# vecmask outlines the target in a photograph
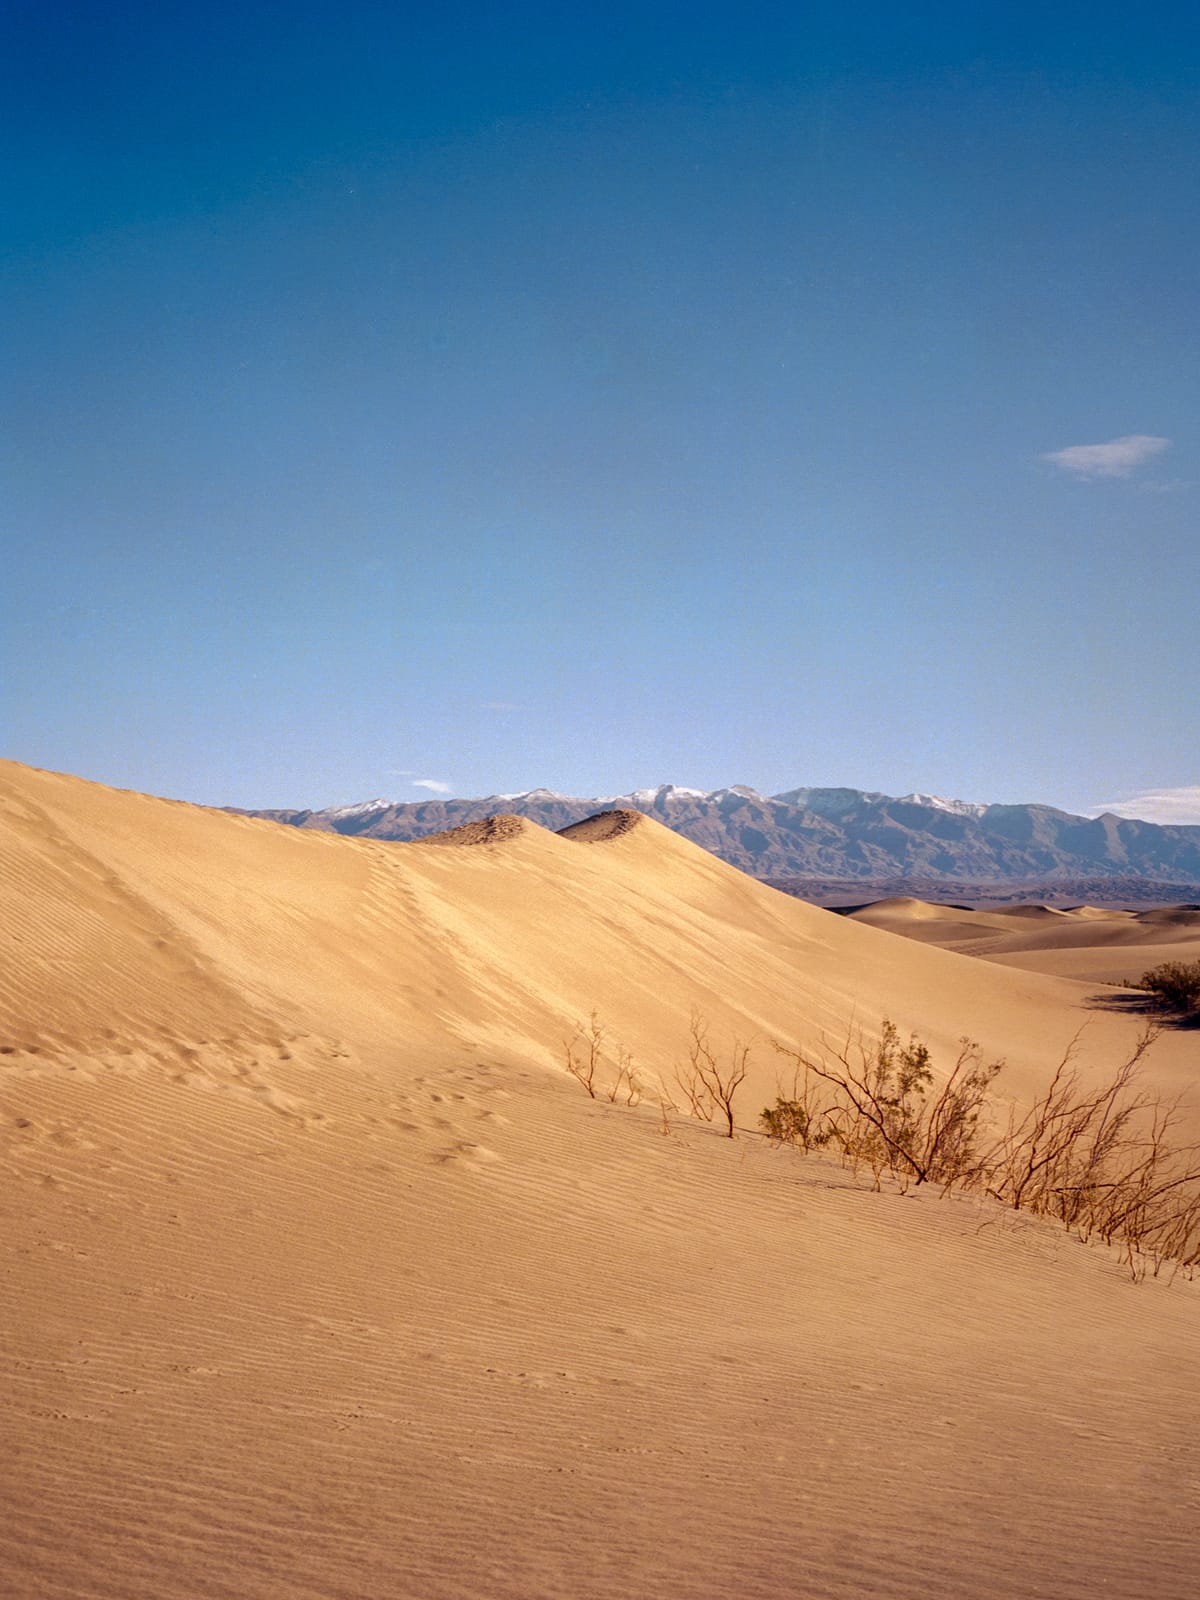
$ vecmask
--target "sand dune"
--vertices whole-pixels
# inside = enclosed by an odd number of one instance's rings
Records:
[[[1200,959],[1200,907],[1189,905],[1162,907],[1146,911],[1102,909],[1085,905],[1067,910],[1029,905],[985,911],[894,897],[849,912],[855,922],[1020,969],[1096,984],[1136,981],[1144,971],[1167,961]]]
[[[410,846],[359,841],[211,812],[0,763],[0,1087],[3,1433],[0,1569],[13,1596],[173,1597],[930,1596],[1192,1595],[1200,1487],[1198,1286],[1129,1283],[1115,1257],[1028,1219],[932,1194],[872,1194],[835,1166],[659,1113],[586,1098],[563,1070],[563,1037],[594,1009],[651,1086],[681,1055],[693,1006],[711,1018],[715,1038],[755,1041],[743,1120],[774,1095],[778,1061],[768,1041],[804,1042],[888,1015],[948,1050],[965,1031],[1008,1060],[1011,1094],[1037,1085],[1082,1023],[1095,1071],[1123,1058],[1139,1019],[1094,1008],[1091,985],[1009,968],[829,914],[761,886],[646,818],[617,813],[557,835],[505,817]],[[1171,1089],[1195,1081],[1197,1036],[1178,1033],[1155,1048],[1152,1071]]]

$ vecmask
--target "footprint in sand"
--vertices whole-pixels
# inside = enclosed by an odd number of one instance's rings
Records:
[[[463,1168],[470,1171],[482,1171],[494,1164],[501,1162],[502,1158],[494,1151],[487,1147],[464,1139],[450,1149],[435,1154],[433,1159],[436,1164]]]

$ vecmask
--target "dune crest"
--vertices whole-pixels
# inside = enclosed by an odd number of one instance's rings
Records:
[[[577,842],[589,843],[604,842],[627,834],[647,821],[642,813],[627,809],[619,808],[602,812],[559,830],[557,836]]]
[[[521,817],[510,814],[498,814],[493,816],[464,824],[458,827],[412,842],[418,846],[474,846],[498,843],[540,830],[536,825]]]

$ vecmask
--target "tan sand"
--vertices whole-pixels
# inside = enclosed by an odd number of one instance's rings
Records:
[[[1081,1023],[1097,1071],[1123,1057],[1138,1019],[1091,1008],[1089,986],[976,960],[838,918],[760,886],[644,818],[555,837],[524,822],[410,846],[343,840],[115,791],[6,763],[1,766],[0,1251],[6,1293],[0,1320],[0,1587],[7,1596],[107,1600],[637,1597],[1191,1597],[1200,1547],[1200,1285],[1130,1282],[1112,1251],[1081,1245],[1046,1224],[929,1192],[873,1194],[838,1167],[677,1117],[588,1099],[563,1070],[561,1038],[595,1007],[648,1080],[681,1056],[692,1006],[757,1044],[741,1110],[748,1125],[776,1087],[770,1036],[795,1041],[888,1015],[946,1046],[966,1030],[1010,1058],[1013,1093],[1037,1085]],[[1196,1076],[1196,1036],[1176,1035],[1154,1053],[1158,1081],[1177,1088]]]
[[[1113,910],[1084,906],[1065,910],[1027,904],[998,910],[977,911],[897,897],[865,907],[849,915],[857,923],[1018,968],[1095,984],[1135,983],[1144,971],[1168,961],[1200,960],[1200,907],[1172,906],[1145,911]]]

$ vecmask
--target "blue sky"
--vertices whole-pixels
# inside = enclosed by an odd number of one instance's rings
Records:
[[[1111,801],[1200,822],[1197,690],[1200,23],[1192,6],[576,5],[63,5],[9,0],[0,87],[4,131],[2,748],[18,760],[202,802],[266,806],[548,788],[601,795],[666,780],[699,786],[829,784],[1093,808]]]

